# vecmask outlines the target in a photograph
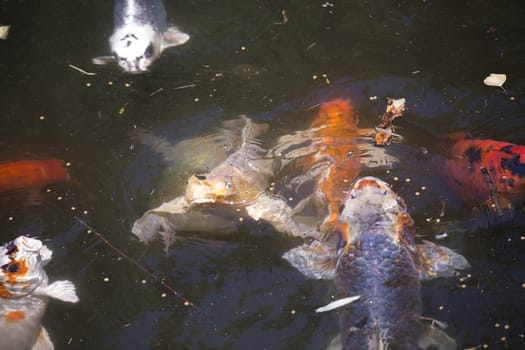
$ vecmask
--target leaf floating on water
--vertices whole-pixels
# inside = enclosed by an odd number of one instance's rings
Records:
[[[316,311],[317,313],[329,311],[344,306],[353,302],[359,299],[360,299],[360,295],[357,296],[349,297],[336,300],[322,307],[317,308]]]
[[[6,40],[7,38],[10,27],[9,25],[0,25],[0,39],[2,40]]]
[[[506,74],[500,74],[492,73],[483,80],[484,84],[488,86],[501,87],[502,87],[506,80]]]

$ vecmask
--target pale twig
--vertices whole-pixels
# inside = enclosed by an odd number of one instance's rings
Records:
[[[74,65],[70,64],[69,63],[69,67],[85,75],[93,76],[97,74],[96,73],[90,72],[88,72]]]

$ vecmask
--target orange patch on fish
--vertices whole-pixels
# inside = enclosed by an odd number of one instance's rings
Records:
[[[7,282],[12,283],[16,283],[18,282],[18,278],[26,275],[29,270],[29,268],[26,263],[26,259],[22,259],[24,260],[10,262],[8,266],[10,266],[14,266],[16,263],[16,269],[13,269],[13,271],[10,271],[9,267],[5,269],[4,268],[4,273],[7,277]]]
[[[14,323],[22,321],[26,317],[26,313],[20,310],[15,310],[7,313],[4,318],[7,323]]]
[[[68,171],[65,167],[63,161],[56,159],[49,159],[47,160],[25,160],[10,162],[0,163],[0,193],[15,191],[30,188],[39,188],[54,183],[67,181],[70,179]]]
[[[325,232],[333,231],[339,215],[339,210],[345,199],[348,186],[358,175],[360,171],[360,161],[357,155],[358,147],[355,138],[359,137],[358,118],[349,102],[341,98],[321,104],[317,118],[312,123],[310,128],[314,130],[314,137],[322,139],[322,145],[316,153],[301,159],[300,164],[305,170],[324,158],[329,158],[332,164],[323,175],[318,178],[315,191],[325,197],[328,210],[327,218],[320,229]]]
[[[3,283],[0,283],[0,297],[5,298],[11,298],[12,296],[12,295],[8,290],[7,292],[6,288],[5,288]]]
[[[451,186],[459,193],[464,200],[485,201],[496,195],[501,196],[510,202],[517,203],[525,200],[525,146],[491,140],[469,139],[464,139],[453,144],[450,150],[452,157],[446,162],[445,172],[450,181]]]

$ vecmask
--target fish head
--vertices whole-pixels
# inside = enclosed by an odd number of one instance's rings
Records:
[[[332,124],[339,125],[341,124],[340,120],[344,120],[344,123],[348,125],[357,125],[359,121],[357,114],[353,113],[353,108],[349,101],[339,98],[321,104],[319,108],[319,118],[322,119],[324,124]]]
[[[119,66],[125,71],[129,73],[143,73],[148,71],[151,64],[161,55],[162,47],[162,35],[150,25],[133,25],[123,27],[116,30],[110,38],[110,44],[113,55]]]
[[[215,203],[229,203],[236,193],[235,189],[233,176],[208,173],[210,174],[195,174],[188,179],[185,196],[188,203],[192,204]]]
[[[409,219],[404,201],[393,191],[387,183],[377,178],[368,176],[360,179],[355,183],[348,196],[341,212],[340,219],[348,225],[350,239],[354,238],[358,235],[373,231],[377,232],[376,227],[391,227],[394,228],[379,231],[391,235],[393,239],[398,240],[401,226],[406,223],[405,220]]]
[[[7,298],[16,298],[25,296],[30,294],[38,287],[47,285],[47,276],[43,268],[45,264],[51,260],[52,253],[40,240],[24,236],[20,236],[12,241],[5,244],[0,247],[0,297]]]

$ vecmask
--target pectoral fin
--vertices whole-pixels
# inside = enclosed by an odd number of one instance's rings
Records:
[[[96,65],[104,65],[116,62],[116,60],[115,56],[100,56],[92,59],[92,63]]]
[[[289,251],[282,256],[293,266],[306,276],[313,279],[333,279],[335,276],[335,271],[337,256],[337,252],[335,248],[331,248],[324,244],[316,240],[315,240],[310,244],[304,244]]]
[[[163,34],[162,50],[167,49],[165,48],[181,45],[187,42],[190,38],[188,34],[181,31],[176,27],[172,26],[167,28],[167,29]]]
[[[464,270],[470,267],[465,257],[443,246],[437,245],[428,241],[423,241],[423,244],[416,245],[416,260],[421,280],[429,280],[438,277],[451,277],[457,275],[459,270]]]
[[[52,342],[48,333],[44,327],[42,327],[36,342],[31,349],[32,350],[54,350],[54,345]]]
[[[36,291],[37,294],[43,295],[60,300],[66,302],[76,303],[79,299],[76,294],[75,287],[72,282],[65,280],[60,280],[62,281],[57,281],[43,288],[39,287]]]

